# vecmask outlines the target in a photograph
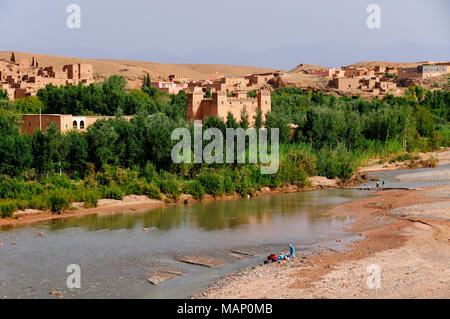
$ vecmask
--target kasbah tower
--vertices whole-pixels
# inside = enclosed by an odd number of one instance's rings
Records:
[[[247,91],[240,91],[234,92],[232,97],[228,97],[226,91],[217,92],[213,92],[211,98],[205,98],[203,90],[195,88],[193,92],[188,94],[187,117],[187,121],[199,120],[203,120],[207,117],[217,116],[225,120],[226,120],[229,111],[232,113],[235,119],[239,122],[241,119],[241,114],[244,108],[245,108],[249,116],[250,125],[254,124],[254,118],[257,113],[257,108],[261,109],[262,113],[262,117],[264,120],[266,115],[271,109],[271,96],[269,91],[262,90],[256,93],[256,98],[247,97]]]

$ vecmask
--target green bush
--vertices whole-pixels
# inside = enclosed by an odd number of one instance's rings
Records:
[[[151,162],[147,162],[142,171],[142,175],[149,183],[153,181],[155,181],[158,176],[155,166]]]
[[[86,208],[90,208],[97,207],[99,196],[97,192],[96,191],[92,191],[86,190],[88,191],[83,192],[83,197],[82,201],[84,202],[84,207]]]
[[[69,202],[65,195],[59,192],[53,192],[49,194],[48,199],[50,204],[50,208],[52,212],[59,215],[59,214],[63,213],[64,210],[69,208]]]
[[[191,194],[195,200],[201,200],[204,198],[205,192],[204,188],[198,180],[195,180],[188,182],[183,185],[183,191],[187,194]]]
[[[160,190],[158,187],[152,184],[145,184],[143,188],[143,194],[148,196],[150,198],[158,200],[161,200],[162,198]]]
[[[45,210],[50,208],[50,204],[48,198],[43,196],[36,196],[29,200],[28,203],[28,208],[31,208],[39,210]]]
[[[227,195],[231,195],[235,193],[236,193],[236,185],[234,181],[235,176],[233,176],[230,174],[226,174],[224,177],[223,182],[224,190]]]
[[[169,176],[169,178],[161,180],[160,183],[160,187],[161,191],[165,194],[170,195],[176,200],[181,193],[180,188],[180,183],[174,178],[170,178]]]
[[[248,177],[247,176],[243,176],[236,184],[236,193],[237,193],[242,196],[250,195],[254,192]]]
[[[13,214],[18,208],[16,203],[14,202],[2,202],[4,203],[0,203],[0,214],[2,218],[4,218],[11,217]]]
[[[291,161],[297,163],[297,165],[301,166],[308,175],[309,176],[313,176],[317,175],[317,159],[315,156],[306,154],[303,150],[299,149],[297,150],[291,151],[287,153],[286,158],[287,161]]]
[[[358,158],[344,149],[340,148],[331,151],[324,148],[319,151],[318,158],[318,169],[319,175],[325,176],[328,178],[332,179],[337,177],[344,181],[349,181],[360,164],[360,162]]]
[[[391,163],[409,161],[419,160],[420,158],[418,155],[414,154],[407,153],[403,153],[396,156],[389,160],[389,163]]]
[[[113,184],[109,186],[104,188],[103,191],[103,197],[107,199],[111,199],[122,200],[125,195],[123,191],[117,185]]]
[[[301,162],[295,162],[289,159],[287,159],[280,163],[279,171],[276,173],[277,177],[277,184],[294,184],[298,186],[303,186],[308,183],[307,175],[305,171],[302,166]],[[276,185],[279,186],[281,185]]]
[[[199,175],[198,179],[204,188],[206,192],[207,193],[215,197],[217,197],[222,196],[225,192],[223,180],[223,177],[216,173],[212,172],[208,172]]]

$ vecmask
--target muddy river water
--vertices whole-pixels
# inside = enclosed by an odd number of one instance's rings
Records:
[[[359,237],[354,234],[343,232],[342,227],[352,220],[348,217],[331,217],[323,213],[328,209],[346,202],[358,200],[371,195],[369,191],[346,189],[330,189],[310,192],[275,195],[253,198],[202,203],[186,206],[175,206],[153,209],[143,213],[127,213],[78,217],[19,227],[0,229],[0,298],[59,298],[48,293],[56,290],[68,298],[186,298],[232,272],[253,264],[261,263],[269,253],[287,252],[289,243],[294,244],[298,255],[311,253],[321,246],[325,248],[342,249],[345,244]],[[385,187],[426,186],[450,182],[440,180],[423,183],[405,183],[396,179],[398,175],[414,171],[405,171],[370,173],[386,181]],[[154,286],[146,280],[148,274],[156,270],[170,268],[185,274]],[[208,257],[222,260],[225,264],[212,268],[190,264],[176,260],[179,255]],[[77,264],[81,271],[81,288],[69,289],[66,284],[67,265]],[[230,250],[240,250],[253,255],[230,254]],[[413,170],[420,173],[425,170]]]
[[[143,213],[125,213],[112,215],[76,217],[17,228],[3,228],[0,232],[0,282],[0,298],[48,298],[50,291],[60,291],[66,299],[71,297],[96,298],[185,298],[231,272],[252,264],[261,263],[269,253],[287,251],[289,243],[294,243],[298,254],[310,252],[322,245],[339,249],[339,245],[352,240],[356,236],[341,231],[342,226],[350,219],[330,217],[323,214],[330,207],[369,196],[368,191],[330,190],[268,196],[256,198],[210,202],[184,206],[176,206],[153,209]],[[155,269],[168,268],[184,271],[184,275],[153,286],[144,278]],[[223,265],[212,268],[180,262],[175,258],[181,254],[209,257],[226,261]],[[81,288],[70,289],[66,286],[67,268],[71,264],[79,265],[81,272]],[[230,254],[228,249],[250,252],[254,256]],[[341,244],[335,243],[338,238],[342,240]]]

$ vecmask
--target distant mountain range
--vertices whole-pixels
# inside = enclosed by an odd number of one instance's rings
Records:
[[[257,52],[237,49],[199,49],[183,55],[177,55],[161,50],[138,50],[126,52],[122,49],[116,52],[100,49],[79,47],[59,49],[38,48],[34,47],[1,45],[0,50],[13,50],[29,52],[38,52],[48,54],[89,58],[134,60],[169,63],[218,64],[254,66],[289,70],[301,63],[314,64],[330,67],[348,65],[360,61],[374,61],[372,60],[398,62],[437,61],[450,60],[450,45],[405,43],[401,42],[383,46],[367,45],[355,43],[331,42],[319,42],[315,43],[302,45],[282,46]]]

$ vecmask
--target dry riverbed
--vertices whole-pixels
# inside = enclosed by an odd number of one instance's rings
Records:
[[[193,298],[376,298],[450,298],[450,209],[450,184],[419,190],[386,191],[378,192],[375,197],[342,205],[329,211],[330,214],[342,216],[349,215],[358,217],[348,230],[357,233],[361,236],[361,240],[356,241],[343,252],[333,251],[324,247],[314,255],[308,256],[297,255],[295,259],[272,264],[251,267],[222,279],[209,288],[194,295]],[[370,274],[366,271],[369,265],[378,265],[381,270],[381,288],[371,290],[366,283]]]

